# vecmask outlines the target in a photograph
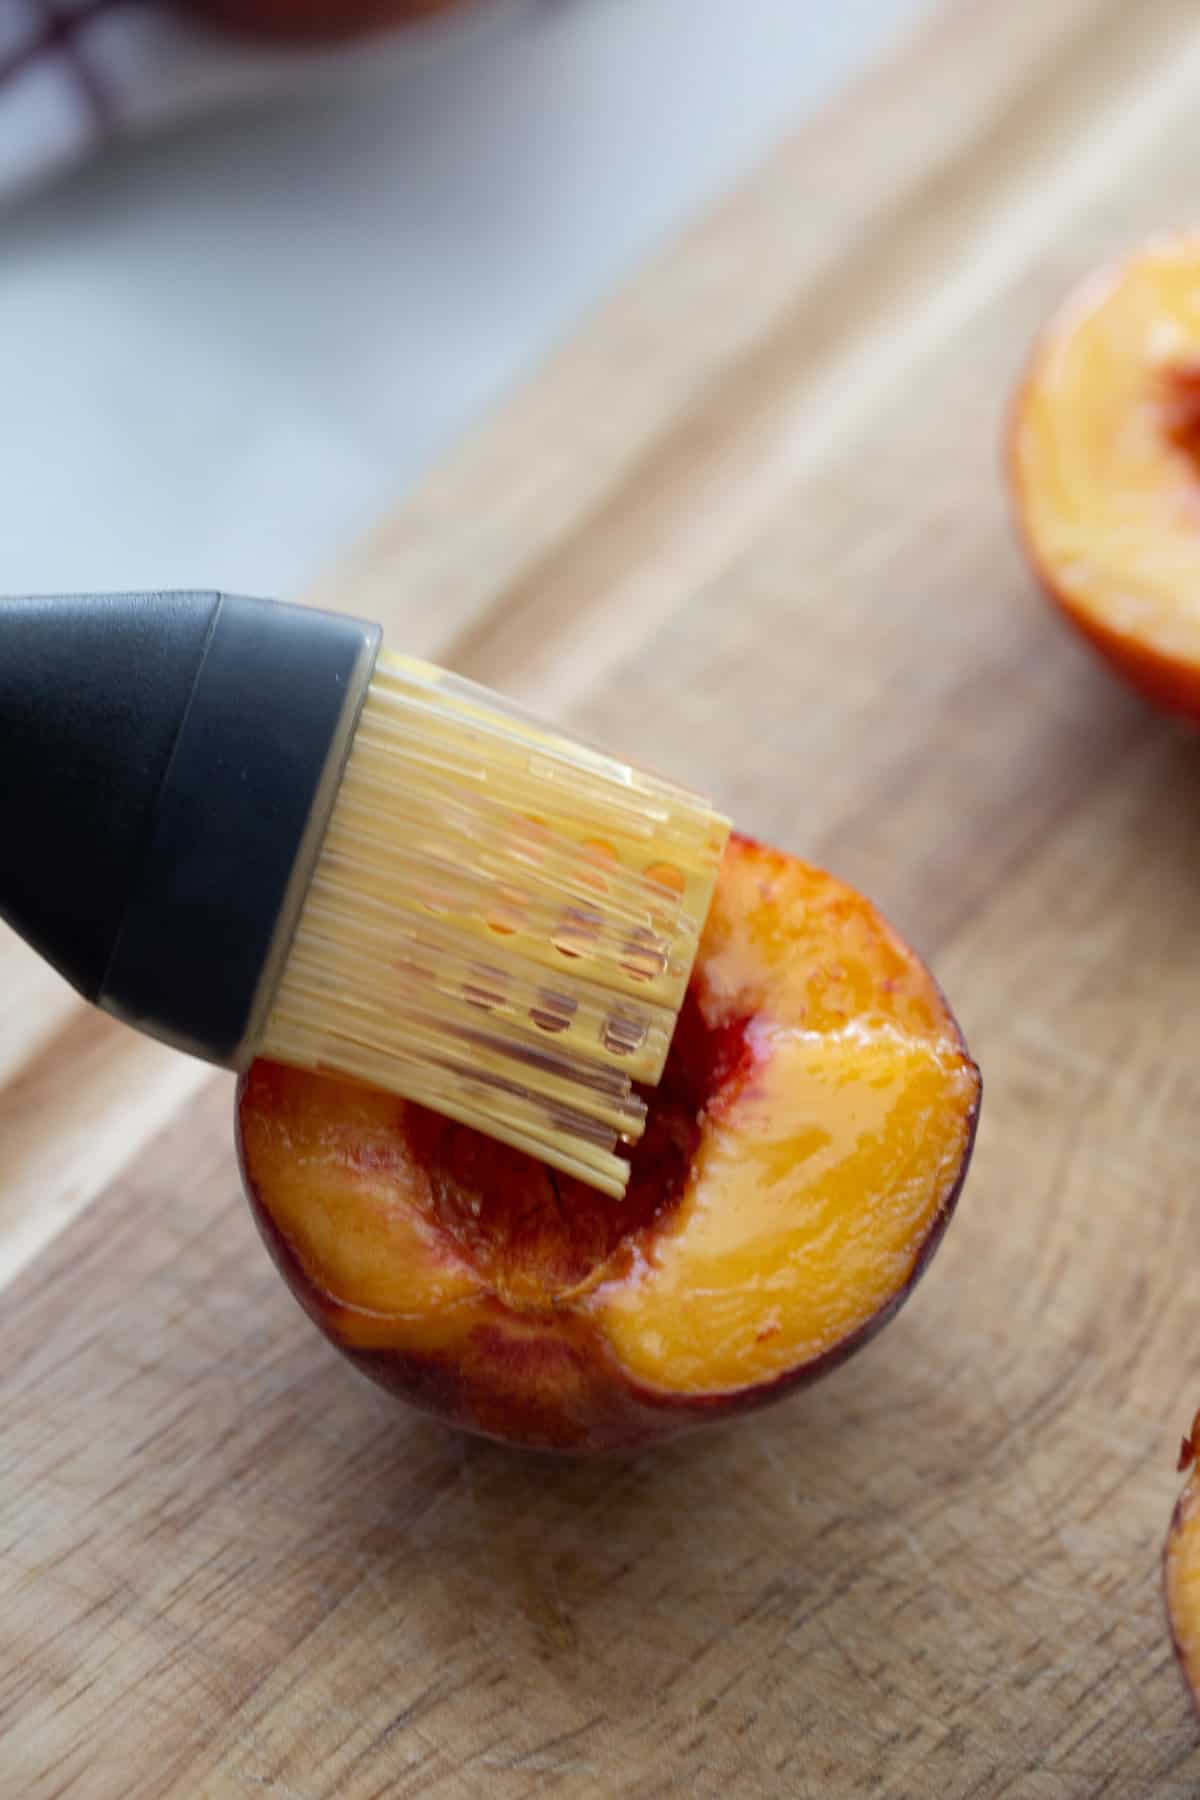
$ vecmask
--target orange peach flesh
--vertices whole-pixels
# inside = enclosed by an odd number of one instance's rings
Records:
[[[680,1428],[680,1409],[733,1410],[846,1352],[895,1310],[940,1234],[970,1156],[980,1080],[933,979],[866,901],[827,875],[740,838],[727,851],[687,1002],[623,1202],[614,1202],[470,1131],[377,1092],[261,1063],[246,1077],[238,1109],[246,1183],[268,1242],[313,1318],[373,1375],[432,1409],[499,1436],[572,1448],[647,1440]]]
[[[1019,523],[1034,567],[1064,611],[1118,670],[1160,705],[1200,718],[1200,233],[1153,241],[1115,269],[1085,285],[1063,308],[1039,340],[1017,405],[1010,444],[1011,474]]]
[[[1190,1468],[1190,1478],[1176,1509],[1166,1549],[1165,1576],[1168,1608],[1175,1647],[1184,1675],[1196,1704],[1200,1708],[1200,1465],[1196,1460],[1200,1450],[1200,1414],[1197,1415],[1190,1438],[1185,1441],[1180,1461],[1181,1468]]]

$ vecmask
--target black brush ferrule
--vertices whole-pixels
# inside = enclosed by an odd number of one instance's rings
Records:
[[[268,601],[192,592],[0,599],[0,914],[86,998],[156,1037],[215,1062],[236,1067],[249,1055],[308,883],[378,651],[379,629],[357,620]]]

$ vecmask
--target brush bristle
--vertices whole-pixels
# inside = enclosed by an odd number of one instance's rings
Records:
[[[468,1124],[616,1196],[624,1192],[629,1166],[616,1150],[641,1136],[646,1108],[633,1085],[658,1083],[695,956],[729,827],[703,799],[543,727],[488,692],[421,663],[383,654],[377,664],[329,826],[259,1051],[275,1060],[364,1080]]]

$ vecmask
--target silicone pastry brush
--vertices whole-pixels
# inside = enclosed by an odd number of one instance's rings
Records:
[[[484,689],[381,649],[378,626],[279,602],[188,592],[0,600],[0,914],[88,1000],[149,1035],[233,1070],[260,1056],[381,1086],[507,1142],[615,1196],[624,1192],[629,1166],[618,1150],[641,1136],[646,1108],[635,1087],[660,1080],[729,828],[704,799],[541,726]]]

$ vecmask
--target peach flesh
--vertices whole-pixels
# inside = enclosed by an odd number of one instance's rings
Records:
[[[945,1228],[970,1158],[980,1081],[934,980],[867,902],[843,885],[795,860],[735,837],[726,855],[691,987],[623,1201],[615,1202],[469,1130],[377,1092],[259,1062],[242,1082],[238,1118],[245,1182],[260,1229],[287,1281],[323,1332],[381,1385],[465,1428],[529,1446],[573,1450],[624,1448],[665,1438],[690,1425],[760,1404],[840,1361],[882,1325],[909,1292]]]
[[[1189,1479],[1175,1509],[1165,1553],[1164,1570],[1167,1604],[1173,1642],[1183,1674],[1196,1707],[1200,1711],[1200,1461],[1200,1417],[1197,1413],[1190,1436],[1183,1441],[1179,1464],[1180,1470],[1190,1470]]]
[[[1200,334],[1200,238],[1200,232],[1156,239],[1078,290],[1042,332],[1015,407],[1009,443],[1009,469],[1018,528],[1034,570],[1064,614],[1117,672],[1158,706],[1200,721]]]

